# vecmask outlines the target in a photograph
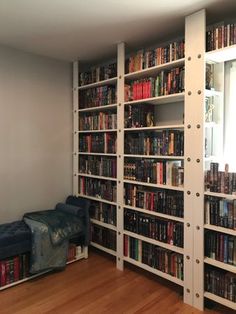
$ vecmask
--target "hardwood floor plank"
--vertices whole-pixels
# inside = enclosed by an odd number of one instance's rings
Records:
[[[181,294],[182,288],[175,285],[131,265],[127,265],[123,272],[116,269],[114,259],[93,249],[90,253],[88,260],[82,260],[67,266],[65,270],[60,272],[51,273],[0,292],[0,314],[7,314],[78,314],[98,313],[107,314],[118,314],[122,313],[127,314],[155,313],[176,314],[198,314],[203,312],[201,312],[183,303]],[[207,310],[203,313],[213,314],[230,314],[234,312],[218,306],[211,310]]]

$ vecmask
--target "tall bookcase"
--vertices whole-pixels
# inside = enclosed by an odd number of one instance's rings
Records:
[[[235,199],[234,195],[227,195],[205,191],[204,179],[205,171],[213,159],[212,154],[219,155],[223,146],[223,85],[219,82],[223,80],[223,61],[236,58],[235,46],[219,49],[215,52],[205,52],[206,32],[206,19],[205,10],[202,10],[185,18],[185,57],[162,61],[157,64],[126,71],[126,60],[133,57],[125,53],[126,45],[120,42],[117,47],[117,73],[113,78],[79,86],[79,62],[74,62],[73,75],[73,107],[74,127],[73,139],[74,144],[73,161],[73,194],[89,198],[93,203],[106,204],[106,210],[112,210],[116,217],[116,224],[104,222],[93,216],[91,220],[92,225],[114,232],[116,239],[116,249],[111,249],[92,240],[92,245],[106,252],[116,256],[117,268],[123,270],[124,262],[133,264],[183,287],[184,302],[203,310],[205,299],[210,299],[234,309],[236,303],[205,290],[208,264],[235,274],[235,266],[220,262],[205,256],[206,231],[211,230],[236,237],[235,231],[213,225],[205,220],[209,197],[213,196],[222,199]],[[108,85],[116,86],[116,103],[81,108],[81,91]],[[111,154],[106,151],[96,153],[90,150],[86,151],[81,150],[80,138],[86,135],[92,136],[111,132],[116,138],[116,150]],[[116,127],[112,129],[92,130],[85,130],[80,126],[83,115],[93,115],[93,111],[100,114],[107,113],[116,113]],[[103,158],[113,158],[116,162],[116,175],[112,177],[82,171],[81,165],[85,156],[90,159],[90,164]],[[94,195],[83,193],[81,188],[89,177],[88,186],[94,181],[111,182],[115,187],[116,198],[111,200],[104,199],[101,194]],[[206,70],[209,64],[213,64],[217,74],[215,90],[206,90]],[[175,90],[174,86],[169,92],[170,83],[184,67],[184,89]],[[208,107],[213,104],[216,121],[206,118],[206,103]],[[165,91],[157,91],[156,87],[167,77]],[[147,82],[155,85],[154,94],[149,94]],[[173,47],[170,40],[165,46]],[[135,62],[140,62],[139,56]],[[140,97],[140,87],[143,93]]]

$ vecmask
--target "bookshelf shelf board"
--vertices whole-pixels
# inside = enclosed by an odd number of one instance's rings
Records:
[[[79,256],[74,259],[70,261],[67,261],[66,265],[67,263],[67,265],[72,263],[77,262],[77,261],[82,259],[85,258],[85,254],[83,253],[82,252]]]
[[[166,104],[170,103],[183,102],[184,100],[184,92],[180,93],[179,93],[162,96],[153,97],[144,99],[129,101],[124,103],[124,105],[142,104],[144,103],[156,105],[161,104]]]
[[[208,157],[204,157],[204,161],[206,162],[213,161],[217,161],[217,157],[215,156],[206,156]]]
[[[152,211],[145,209],[131,206],[127,205],[124,205],[124,209],[125,208],[133,210],[147,214],[148,214],[159,217],[175,221],[182,222],[182,223],[184,222],[184,218],[173,216],[165,214],[163,214],[158,212]]]
[[[99,179],[113,181],[117,181],[117,179],[112,177],[108,177],[96,175],[89,174],[83,173],[78,173],[78,176],[87,177]]]
[[[211,258],[205,257],[204,262],[207,264],[220,268],[233,273],[236,274],[236,266],[231,265],[215,260]]]
[[[116,251],[109,249],[105,247],[103,247],[103,246],[91,241],[90,244],[92,246],[105,252],[111,255],[116,256]]]
[[[205,90],[205,97],[220,96],[221,96],[224,94],[220,91],[206,89]]]
[[[126,230],[124,230],[124,234],[131,237],[141,240],[145,242],[150,243],[169,250],[180,254],[184,254],[184,249],[179,247],[162,242],[157,240],[140,235],[136,233],[131,232]]]
[[[126,180],[125,178],[124,183],[125,183],[141,185],[146,186],[160,188],[167,189],[171,190],[184,191],[184,188],[182,187],[173,186],[160,184],[150,183],[143,182],[131,180]]]
[[[105,129],[103,130],[79,130],[78,133],[84,133],[82,134],[87,133],[106,133],[117,132],[117,129]]]
[[[227,234],[234,236],[236,236],[236,230],[230,229],[231,228],[226,228],[222,227],[209,224],[205,224],[204,227],[205,229],[219,232]]]
[[[113,202],[103,199],[96,197],[89,196],[82,194],[78,194],[77,196],[86,198],[92,200],[101,202],[113,205],[117,206],[115,205],[118,205],[114,202]]]
[[[131,158],[145,158],[158,159],[177,160],[184,160],[184,156],[170,156],[154,155],[143,155],[125,154],[124,157]]]
[[[220,304],[221,304],[234,310],[236,310],[236,303],[226,299],[218,296],[214,294],[209,292],[205,292],[204,294],[204,298],[205,297]]]
[[[19,284],[30,280],[42,275],[47,273],[51,271],[49,270],[45,270],[45,271],[38,273],[34,275],[31,275],[27,277],[11,283],[0,287],[0,291],[14,286]]]
[[[117,104],[109,104],[111,105],[99,106],[93,107],[81,109],[78,110],[79,113],[87,112],[100,111],[107,111],[112,109],[116,109],[117,108]]]
[[[177,284],[181,286],[183,286],[183,281],[180,279],[165,273],[158,270],[148,265],[142,263],[131,258],[124,256],[124,261],[125,261],[134,265],[150,272],[161,277]]]
[[[236,59],[236,45],[232,45],[232,46],[225,47],[223,48],[208,52],[206,52],[205,57],[206,61],[214,62],[218,63],[228,61],[235,59]]]
[[[216,124],[218,123],[212,122],[207,122],[204,124],[205,128],[212,128],[218,125]]]
[[[112,78],[100,81],[94,83],[88,84],[81,86],[78,87],[78,90],[81,90],[90,88],[97,87],[109,84],[114,85],[117,83],[117,77],[113,77],[115,78]]]
[[[87,155],[102,156],[112,156],[116,157],[117,155],[116,154],[104,153],[100,153],[86,152],[78,152],[78,154],[83,155]]]
[[[141,70],[125,74],[125,76],[124,76],[126,80],[130,80],[143,78],[149,76],[153,76],[163,70],[167,70],[175,67],[182,66],[184,65],[185,59],[183,58],[170,62],[166,63],[155,66]]]
[[[90,218],[92,219],[90,219],[91,223],[98,225],[99,225],[108,229],[110,229],[116,231],[117,231],[117,227],[113,225],[107,223],[101,222],[103,221],[99,221],[95,219]]]
[[[230,200],[234,200],[236,199],[236,195],[229,194],[219,193],[207,191],[203,194],[207,196],[212,196],[221,198],[225,198]]]
[[[168,125],[158,126],[146,127],[130,128],[125,128],[124,131],[127,132],[131,132],[144,131],[148,131],[163,130],[167,129],[170,130],[168,129],[175,130],[184,129],[184,125],[182,124],[178,125]]]

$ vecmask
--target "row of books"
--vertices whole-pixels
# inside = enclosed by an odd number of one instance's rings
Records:
[[[206,33],[206,51],[210,51],[218,49],[236,44],[236,23],[227,23],[229,24],[223,23],[218,24],[220,25],[215,25],[210,28]]]
[[[154,159],[141,159],[134,161],[130,162],[126,161],[124,163],[124,179],[137,181],[150,183],[157,184],[170,185],[175,186],[182,187],[184,183],[184,169],[182,165],[181,161],[174,161],[170,160],[158,161]]]
[[[117,127],[117,114],[113,112],[109,111],[107,112],[101,112],[97,113],[97,112],[92,113],[88,113],[80,115],[79,120],[79,129],[82,130],[97,130],[116,129]]]
[[[110,204],[94,201],[91,202],[90,211],[90,217],[96,220],[109,224],[117,226],[116,225],[116,206]]]
[[[79,245],[74,244],[76,243],[69,243],[68,251],[67,256],[67,262],[73,261],[77,259],[78,259],[82,252],[82,247]]]
[[[179,247],[183,247],[183,223],[170,221],[168,220],[158,218],[153,216],[128,209],[124,209],[124,229],[128,231],[136,233],[144,236],[150,238]]]
[[[153,49],[146,50],[142,49],[138,51],[133,55],[132,55],[127,59],[126,60],[126,73],[130,73],[148,68],[173,61],[183,58],[184,58],[185,52],[184,50],[185,46],[184,40],[179,40],[181,41],[176,41],[162,47],[160,47]]]
[[[124,237],[124,256],[128,257],[135,260],[147,265],[151,267],[159,270],[170,275],[183,280],[183,257],[182,255],[157,246],[126,235]]]
[[[166,190],[156,189],[152,189],[138,185],[129,184],[125,184],[124,191],[124,201],[125,205],[127,205],[152,211],[160,213],[174,216],[179,217],[183,217],[184,212],[183,211],[183,192],[179,191]]]
[[[102,66],[92,67],[89,71],[85,72],[81,72],[79,75],[79,82],[80,86],[82,86],[93,83],[109,79],[117,76],[117,63],[112,63],[110,64],[104,65]]]
[[[130,82],[131,83],[126,83],[125,88],[125,101],[131,101],[161,96],[173,94],[180,93],[184,91],[184,67],[177,67],[179,68],[174,68],[170,70],[162,71],[155,77],[151,77],[139,80],[135,80]]]
[[[225,170],[223,171],[219,171],[219,163],[215,162],[211,162],[210,165],[210,169],[205,172],[205,189],[211,192],[215,192],[229,194],[236,194],[236,173],[232,172],[229,172],[229,167],[227,163],[225,166]]]
[[[236,200],[220,199],[216,197],[207,196],[205,200],[205,223],[214,225],[222,227],[236,230]]]
[[[219,232],[207,231],[205,235],[205,254],[206,256],[224,263],[230,264],[236,266],[236,237],[234,236],[229,235],[220,233]]]
[[[117,192],[116,186],[116,182],[109,181],[91,178],[84,177],[80,177],[79,180],[79,192],[80,194],[89,196],[103,199],[112,202],[116,202],[116,190]]]
[[[2,287],[10,284],[25,278],[29,276],[29,253],[25,253],[20,255],[8,258],[0,261],[0,287]]]
[[[80,134],[79,141],[79,152],[96,153],[110,153],[115,154],[116,152],[117,141],[117,137],[116,133],[111,133],[105,132],[107,133],[91,134]]]
[[[137,105],[133,104],[131,105],[127,105],[125,108],[125,118],[124,127],[127,128],[146,127],[150,127],[156,125],[155,120],[154,122],[155,112],[155,106],[146,104],[139,104]]]
[[[233,302],[236,302],[236,274],[231,273],[226,271],[217,269],[218,268],[208,266],[206,270],[205,271],[205,290],[208,292],[212,293],[221,297],[229,300]]]
[[[116,251],[116,232],[112,230],[93,224],[91,224],[91,238],[92,242],[96,243],[111,250]]]
[[[174,156],[184,156],[184,132],[179,130],[162,130],[164,131],[141,132],[135,133],[137,132],[127,133],[125,135],[125,147],[124,145],[125,154],[153,155]]]
[[[116,102],[117,97],[116,92],[116,86],[110,85],[104,85],[104,86],[82,90],[80,91],[79,98],[79,109],[84,109],[88,108],[104,106],[117,103]]]
[[[94,175],[108,177],[116,178],[117,174],[117,162],[116,158],[112,157],[94,156],[88,155],[90,156],[82,155],[79,158],[79,172]]]

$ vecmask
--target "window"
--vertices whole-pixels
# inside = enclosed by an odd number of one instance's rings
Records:
[[[229,170],[236,172],[236,60],[233,61],[226,62],[225,67],[225,105],[224,128],[224,159],[229,165]]]

